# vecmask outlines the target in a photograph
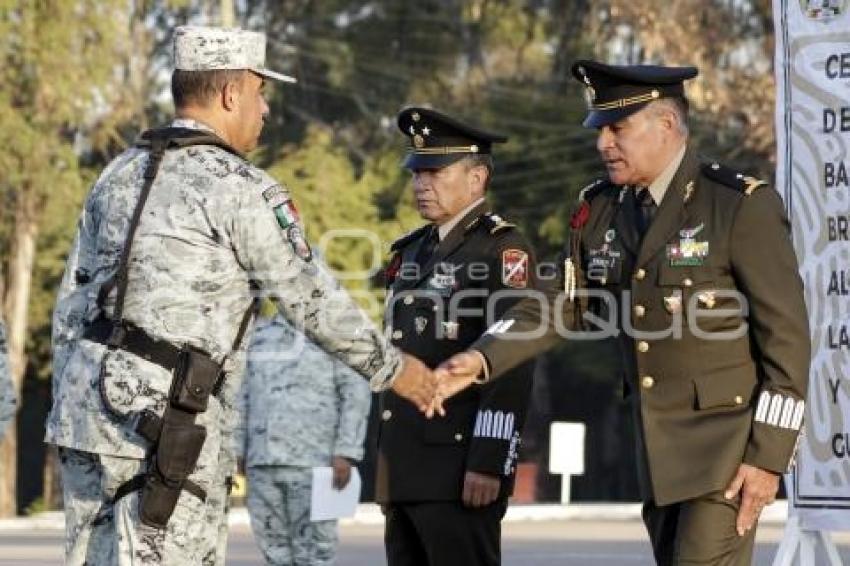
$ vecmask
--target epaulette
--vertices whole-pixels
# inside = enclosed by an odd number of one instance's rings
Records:
[[[408,244],[422,236],[429,230],[431,229],[432,225],[430,224],[426,224],[404,235],[393,242],[390,248],[391,251],[397,251],[403,248]]]
[[[768,186],[765,181],[748,176],[715,162],[704,163],[701,168],[702,174],[714,181],[718,183],[741,192],[747,196],[751,195],[754,191],[763,186]]]
[[[470,229],[474,226],[479,223],[491,234],[495,234],[503,230],[515,227],[515,224],[508,222],[497,214],[490,212],[486,212],[473,221],[467,229]]]
[[[600,178],[589,184],[580,190],[578,198],[579,202],[584,201],[589,202],[610,185],[610,181],[604,178]]]

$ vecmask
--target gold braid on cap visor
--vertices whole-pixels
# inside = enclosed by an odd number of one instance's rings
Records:
[[[478,153],[480,150],[479,146],[475,145],[469,146],[455,146],[433,147],[413,148],[412,151],[416,154],[442,154],[465,153]]]
[[[652,92],[636,96],[620,99],[610,102],[589,105],[591,110],[608,110],[620,108],[632,105],[651,101],[660,98],[660,92],[657,90],[653,90]]]

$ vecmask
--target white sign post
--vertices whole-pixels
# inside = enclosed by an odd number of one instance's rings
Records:
[[[813,355],[805,425],[793,473],[787,480],[790,509],[785,536],[774,565],[790,566],[799,549],[801,565],[814,564],[815,545],[822,544],[832,565],[841,563],[826,532],[850,527],[850,0],[773,0],[776,41],[775,63],[776,75],[777,188],[785,199],[804,285],[810,320]]]
[[[571,476],[584,474],[584,457],[585,427],[584,423],[552,422],[550,429],[550,444],[549,467],[550,473],[562,476],[561,502],[565,504],[570,502],[570,480]]]
[[[829,566],[842,566],[842,562],[828,531],[807,529],[801,524],[801,514],[792,506],[789,510],[788,518],[782,539],[773,562],[773,566],[793,566],[795,557],[799,556],[799,566],[817,566],[818,564],[815,559],[817,547],[820,547],[825,555]],[[791,476],[786,476],[786,485],[788,493],[792,493]]]

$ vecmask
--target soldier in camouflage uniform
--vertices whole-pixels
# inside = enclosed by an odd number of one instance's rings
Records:
[[[13,418],[16,410],[16,399],[15,388],[11,378],[11,370],[8,361],[6,334],[5,322],[0,317],[0,441],[1,441],[7,427]]]
[[[249,352],[246,377],[243,383],[240,408],[244,424],[235,437],[244,455],[248,481],[248,505],[253,529],[267,564],[278,566],[320,566],[334,564],[337,538],[337,522],[333,520],[311,521],[312,467],[332,466],[335,487],[342,489],[349,482],[352,462],[361,459],[370,403],[370,392],[364,381],[340,362],[330,357],[282,318],[278,317],[258,324]]]
[[[171,126],[214,141],[164,150],[157,173],[147,173],[153,152],[137,145],[123,152],[106,167],[87,198],[55,306],[53,324],[53,405],[47,420],[46,441],[59,447],[66,518],[66,564],[192,564],[224,562],[216,545],[227,505],[221,494],[234,459],[227,452],[242,364],[234,345],[257,286],[272,299],[287,318],[296,321],[315,342],[369,379],[373,390],[392,388],[425,410],[434,393],[433,375],[418,361],[394,349],[332,277],[311,261],[311,252],[287,189],[242,157],[256,145],[268,108],[262,93],[263,78],[288,79],[264,68],[265,36],[236,29],[178,28],[175,34],[175,68],[171,84],[178,116]],[[164,529],[141,522],[138,490],[118,490],[162,469],[149,466],[153,444],[139,433],[142,416],[174,414],[169,394],[173,372],[131,351],[115,325],[108,339],[93,338],[92,331],[102,319],[113,324],[118,304],[121,324],[131,325],[134,335],[173,349],[187,345],[202,351],[224,377],[192,424],[206,429],[198,457],[187,478],[195,489],[181,491]],[[110,290],[105,284],[124,270],[126,277]],[[137,221],[131,220],[138,202],[145,202]],[[139,196],[149,187],[146,202]],[[128,248],[128,261],[120,258]]]

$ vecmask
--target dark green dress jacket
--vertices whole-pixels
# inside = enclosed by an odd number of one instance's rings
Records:
[[[507,331],[486,334],[473,346],[486,356],[494,379],[519,362],[532,358],[580,326],[602,335],[617,332],[623,349],[625,390],[631,399],[638,439],[638,470],[644,498],[663,506],[725,488],[742,462],[784,473],[793,457],[803,418],[810,360],[810,338],[802,285],[780,194],[760,182],[715,163],[698,159],[693,148],[689,148],[643,239],[638,235],[634,192],[601,180],[585,190],[572,228],[571,260],[577,268],[579,291],[572,300],[562,292],[549,294],[553,309],[542,313],[538,302],[525,300],[505,315]],[[537,325],[542,318],[547,324],[547,332],[539,338],[516,342],[504,338]]]

